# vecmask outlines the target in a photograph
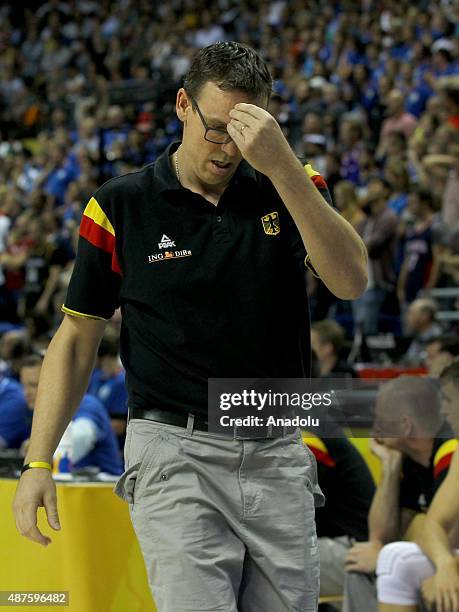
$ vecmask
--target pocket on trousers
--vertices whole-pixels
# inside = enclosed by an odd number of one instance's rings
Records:
[[[145,428],[142,423],[137,423],[134,421],[128,424],[124,453],[125,463],[126,469],[117,482],[114,489],[115,494],[125,501],[132,505],[134,502],[134,494],[136,485],[148,466],[149,459],[148,454],[149,449],[152,445],[157,444],[160,437],[157,431]]]
[[[318,482],[317,462],[314,454],[302,439],[297,441],[302,447],[308,461],[309,468],[309,477],[306,484],[311,493],[313,494],[315,507],[322,507],[325,505],[326,499],[322,491]]]
[[[131,467],[126,470],[119,479],[116,484],[114,490],[115,494],[125,501],[130,504],[134,504],[134,494],[135,486],[141,464],[139,463]]]

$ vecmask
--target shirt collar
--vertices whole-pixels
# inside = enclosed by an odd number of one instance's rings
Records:
[[[172,168],[170,162],[170,157],[176,150],[182,142],[174,140],[157,159],[154,165],[154,176],[159,185],[159,191],[172,191],[184,189],[178,180],[175,172]],[[239,183],[245,180],[257,180],[257,172],[244,160],[241,161],[237,169],[230,182],[230,185]]]

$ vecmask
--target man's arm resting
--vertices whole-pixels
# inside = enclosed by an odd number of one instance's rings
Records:
[[[383,471],[381,483],[378,486],[370,508],[368,521],[369,527],[369,539],[372,541],[378,541],[384,544],[397,540],[400,536],[401,513],[399,504],[400,498],[401,458],[400,454],[394,455],[390,454],[387,458],[383,460]]]
[[[458,494],[459,474],[459,450],[455,451],[447,476],[436,493],[427,513],[416,518],[411,525],[407,533],[407,537],[418,544],[433,563],[438,568],[447,563],[453,562],[455,558],[448,536],[448,532],[459,520],[459,498]]]

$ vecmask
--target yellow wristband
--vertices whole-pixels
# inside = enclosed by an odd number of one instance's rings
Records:
[[[21,470],[21,474],[28,470],[28,469],[35,468],[42,468],[47,469],[52,472],[52,466],[50,463],[41,461],[35,461],[24,465]]]

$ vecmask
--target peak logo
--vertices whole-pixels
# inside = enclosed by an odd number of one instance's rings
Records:
[[[169,248],[174,247],[176,246],[175,241],[174,241],[167,236],[168,235],[163,234],[161,240],[158,244],[158,248],[161,249]]]

